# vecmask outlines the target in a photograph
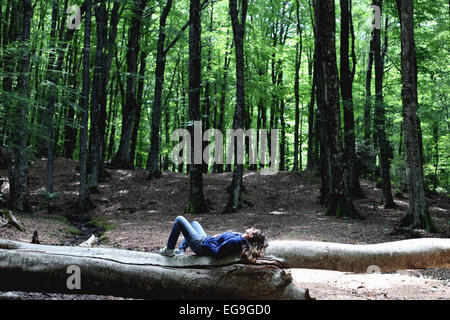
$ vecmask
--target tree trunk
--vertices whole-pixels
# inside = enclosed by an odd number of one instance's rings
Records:
[[[210,77],[207,77],[204,89],[204,96],[205,102],[203,105],[202,116],[203,124],[203,128],[204,132],[211,128],[211,90],[211,84]],[[208,50],[206,68],[206,72],[208,75],[212,74],[212,37],[210,36],[208,40]],[[215,2],[211,1],[210,18],[208,31],[211,35],[214,31],[213,26],[214,4]],[[204,156],[203,173],[208,174],[210,154]],[[207,141],[203,141],[203,150],[207,147],[208,143]]]
[[[244,68],[245,64],[244,57],[244,46],[245,24],[248,6],[248,0],[242,0],[239,7],[241,11],[239,16],[238,5],[236,0],[230,0],[229,5],[230,14],[232,25],[236,59],[236,104],[233,122],[233,130],[243,129],[243,115],[245,108],[245,72]],[[243,164],[237,164],[237,148],[233,148],[235,152],[235,162],[232,182],[230,191],[229,200],[224,212],[229,213],[238,211],[241,205],[241,197],[243,178]]]
[[[166,31],[166,22],[172,6],[172,0],[168,0],[164,7],[160,18],[160,22],[156,56],[155,79],[154,96],[153,100],[151,128],[150,149],[148,159],[149,172],[148,177],[150,179],[160,178],[161,174],[158,160],[159,154],[160,123],[161,120],[162,98],[164,79],[164,75],[166,63],[165,47]]]
[[[104,71],[104,52],[105,38],[107,30],[107,16],[105,0],[101,0],[94,8],[97,28],[97,40],[96,47],[94,71],[91,95],[92,93],[91,122],[91,129],[90,162],[89,188],[91,193],[99,193],[98,185],[100,173],[100,163],[103,146],[102,140],[100,133],[100,120],[102,92],[102,79]]]
[[[362,197],[362,192],[356,167],[355,133],[353,99],[353,89],[352,91],[353,82],[349,58],[350,55],[349,48],[350,24],[351,18],[350,4],[351,0],[340,0],[341,14],[340,53],[340,80],[342,100],[343,104],[344,128],[345,160],[348,170],[348,176],[349,180],[347,182],[350,192],[353,197]],[[356,67],[353,64],[353,69]]]
[[[380,29],[374,29],[374,48],[375,70],[375,92],[374,125],[378,142],[381,173],[384,207],[387,208],[395,208],[395,204],[393,200],[391,187],[390,174],[390,162],[389,157],[390,149],[389,142],[387,139],[385,129],[385,122],[386,120],[383,93],[383,84],[384,66],[381,48],[381,34]],[[375,0],[374,4],[382,8],[382,0]]]
[[[111,68],[113,56],[116,50],[117,31],[120,18],[119,10],[121,7],[121,1],[115,1],[111,12],[109,32],[104,34],[105,50],[103,58],[103,67],[101,79],[100,105],[99,126],[99,131],[101,151],[99,154],[99,181],[104,181],[105,177],[104,161],[104,157],[106,153],[106,145],[105,140],[107,136],[105,137],[107,112],[107,97],[108,93],[107,88],[109,82],[113,83],[110,79]],[[112,95],[111,91],[110,95]]]
[[[374,150],[374,146],[371,141],[372,133],[373,133],[371,125],[372,123],[372,97],[371,93],[372,81],[372,75],[374,55],[374,35],[372,31],[372,36],[369,47],[368,59],[368,63],[366,71],[365,90],[364,118],[363,126],[364,136],[364,159],[363,166],[360,166],[361,171],[365,171],[363,175],[367,178],[374,173],[376,164],[376,159]]]
[[[137,94],[137,106],[136,115],[134,123],[131,142],[130,155],[130,161],[133,165],[135,162],[137,145],[139,129],[141,120],[141,116],[143,105],[143,101],[145,76],[146,66],[147,52],[141,51],[139,74]]]
[[[29,95],[29,71],[31,54],[29,50],[29,46],[32,14],[32,6],[30,0],[23,0],[18,7],[20,9],[19,18],[22,34],[21,40],[22,42],[22,55],[19,60],[18,67],[19,76],[17,80],[17,84],[15,90],[22,98],[13,109],[13,116],[16,123],[14,127],[14,132],[11,132],[11,143],[14,147],[12,148],[14,155],[14,167],[11,172],[10,181],[10,193],[9,204],[12,209],[22,211],[26,211],[30,209],[28,198],[29,194],[28,185],[28,171],[27,148],[28,137],[27,132],[28,131],[27,124],[28,121],[27,116],[28,102],[26,102]]]
[[[289,271],[284,270],[282,266],[277,260],[271,259],[260,260],[253,264],[244,263],[235,257],[220,259],[192,256],[164,257],[158,254],[114,249],[53,246],[30,244],[0,239],[0,291],[20,291],[108,295],[149,299],[203,299],[254,300],[297,300],[310,299],[308,291],[301,289],[294,284]],[[68,285],[76,285],[75,277],[77,273],[69,270],[79,270],[80,279],[79,289],[69,290]]]
[[[307,171],[313,171],[318,165],[317,161],[317,157],[315,157],[315,144],[316,130],[315,123],[317,119],[315,119],[315,112],[316,88],[316,78],[317,80],[316,72],[316,68],[312,66],[311,78],[312,76],[311,83],[311,90],[310,101],[308,107],[308,140],[307,163]],[[314,62],[311,63],[314,65]],[[314,52],[316,51],[314,48]],[[312,59],[315,60],[315,58]]]
[[[55,105],[57,101],[57,94],[58,94],[56,86],[58,82],[57,78],[57,74],[55,71],[55,53],[53,50],[57,49],[56,40],[56,27],[58,16],[59,6],[57,0],[53,0],[52,17],[50,37],[50,44],[53,49],[49,55],[47,76],[47,80],[51,83],[48,89],[47,96],[47,107],[45,111],[45,121],[47,132],[47,140],[43,143],[37,143],[38,146],[42,145],[42,146],[46,145],[47,149],[47,180],[46,193],[53,193],[54,150],[53,146],[54,130],[54,117]],[[40,147],[37,147],[39,155]],[[45,155],[45,152],[41,153]]]
[[[354,207],[348,186],[345,182],[348,181],[348,170],[346,170],[343,154],[341,128],[339,97],[339,83],[336,57],[335,36],[335,6],[333,0],[328,0],[324,1],[316,1],[315,10],[317,19],[318,55],[318,61],[317,65],[320,69],[318,70],[317,95],[318,105],[320,109],[321,128],[322,132],[321,137],[321,152],[322,164],[321,168],[322,180],[321,196],[324,203],[327,207],[327,215],[339,217],[346,216],[354,218],[359,218],[359,214]]]
[[[421,153],[418,149],[421,146],[419,121],[417,115],[418,100],[417,89],[417,74],[415,48],[414,33],[414,6],[412,1],[404,0],[397,0],[397,6],[399,11],[401,24],[401,44],[402,48],[401,52],[402,62],[402,92],[403,114],[404,138],[404,144],[406,159],[406,167],[408,190],[409,207],[407,212],[400,222],[399,227],[416,228],[423,228],[431,232],[438,232],[432,220],[425,195]]]
[[[189,118],[192,123],[190,126],[192,144],[191,149],[190,178],[190,184],[188,204],[185,212],[193,214],[209,212],[209,208],[204,198],[203,187],[203,175],[202,171],[203,163],[203,153],[200,149],[201,157],[201,162],[197,163],[195,145],[199,143],[202,147],[202,137],[196,137],[195,123],[201,123],[200,110],[201,82],[201,5],[200,0],[190,0],[190,18],[189,41]],[[196,140],[201,141],[196,143]]]
[[[224,119],[225,115],[226,96],[227,92],[228,78],[230,63],[231,59],[230,56],[230,52],[233,45],[233,41],[232,40],[229,46],[228,44],[225,53],[224,61],[223,74],[220,88],[220,97],[219,104],[220,108],[219,113],[219,118],[217,128],[223,133],[225,129]],[[218,168],[214,171],[221,174],[224,170],[224,165],[222,160],[222,163],[218,164],[215,161],[214,165]],[[228,36],[227,38],[227,44],[228,42]]]
[[[346,244],[323,242],[301,241],[274,241],[270,242],[266,250],[266,257],[273,256],[281,259],[285,263],[287,268],[304,268],[313,269],[332,270],[344,272],[351,272],[366,273],[373,269],[368,267],[374,266],[379,268],[381,272],[388,272],[405,269],[442,268],[450,268],[450,242],[448,239],[428,238],[422,238],[375,244],[363,245]]]
[[[132,11],[131,25],[129,31],[129,36],[127,56],[127,74],[126,101],[122,111],[122,128],[119,149],[111,162],[116,168],[127,169],[133,168],[133,165],[130,160],[130,146],[137,105],[136,94],[136,80],[138,57],[140,48],[139,44],[139,40],[141,33],[141,21],[143,13],[147,0],[139,0],[133,7]]]
[[[295,71],[294,91],[295,97],[295,118],[294,141],[294,161],[293,170],[296,171],[301,170],[302,165],[301,162],[301,146],[299,134],[300,109],[300,96],[299,92],[300,72],[302,54],[303,48],[302,35],[302,31],[300,17],[300,7],[299,2],[300,1],[296,0],[296,13],[297,23],[296,27],[298,39],[296,46]],[[299,155],[300,157],[300,166],[299,163]]]
[[[82,90],[80,100],[81,117],[80,140],[80,183],[78,201],[77,199],[76,209],[78,213],[86,213],[92,206],[89,195],[89,191],[87,170],[88,152],[87,148],[88,122],[89,99],[90,81],[90,53],[91,31],[91,18],[92,0],[86,0],[85,24],[84,33],[83,65],[82,78]]]
[[[69,109],[64,130],[64,154],[66,158],[73,159],[73,152],[75,148],[77,135],[78,130],[75,123],[75,114],[78,118],[80,114],[73,106],[69,106]],[[72,90],[77,91],[78,89],[78,81],[77,81],[79,70],[81,63],[78,62],[78,52],[79,48],[78,39],[78,33],[75,38],[74,42],[69,48],[69,54],[68,54],[71,58],[71,67],[68,75]],[[65,40],[67,42],[71,41],[73,36],[73,30],[68,29],[66,33]]]
[[[67,273],[70,266],[79,268],[80,289],[74,292],[82,294],[93,294],[152,299],[310,299],[308,291],[298,288],[285,268],[302,268],[364,273],[371,272],[389,272],[405,269],[450,268],[450,246],[447,239],[430,239],[407,240],[369,245],[357,245],[321,242],[299,241],[271,241],[266,250],[266,258],[258,260],[253,264],[245,263],[234,256],[221,259],[186,255],[169,258],[152,253],[106,248],[92,248],[40,245],[0,239],[0,291],[25,291],[73,293],[66,284],[72,284],[73,274]]]

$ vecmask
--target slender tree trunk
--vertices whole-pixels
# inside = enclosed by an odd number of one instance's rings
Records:
[[[110,131],[109,136],[108,147],[107,158],[109,159],[113,156],[114,152],[114,144],[115,140],[116,126],[114,121],[110,121],[112,122]],[[110,103],[110,112],[113,120],[114,119],[115,119],[117,115],[117,102],[118,101],[114,100],[115,101]],[[117,93],[119,85],[117,84],[115,89],[114,96],[117,96]]]
[[[372,31],[372,35],[369,47],[368,62],[366,71],[365,90],[364,117],[363,127],[364,137],[364,159],[365,157],[364,166],[365,171],[364,175],[367,179],[369,172],[372,177],[375,170],[375,166],[376,160],[375,155],[374,146],[371,139],[372,135],[372,97],[371,93],[372,79],[372,75],[374,55],[374,34]]]
[[[80,112],[75,112],[75,109],[71,106],[69,106],[68,117],[65,127],[64,136],[64,140],[65,158],[72,158],[76,143],[77,133],[77,129],[75,123],[75,115],[80,116]],[[72,66],[69,78],[71,82],[72,86],[71,86],[74,91],[78,89],[78,74],[81,64],[81,58],[79,63],[78,60],[78,50],[79,46],[78,41],[78,33],[74,34],[74,30],[68,29],[65,36],[65,43],[70,42],[73,38],[75,36],[74,42],[69,49],[69,53],[72,58]],[[79,9],[83,9],[85,6]],[[59,61],[60,54],[58,58]]]
[[[221,83],[220,96],[219,105],[220,107],[218,124],[218,128],[223,134],[225,126],[224,121],[227,90],[228,82],[227,83],[228,77],[231,58],[230,57],[231,51],[233,44],[232,40],[230,44],[227,48],[225,54],[224,61],[223,74]],[[221,173],[224,171],[224,167],[223,163],[221,164],[216,164],[217,168],[216,172]]]
[[[104,156],[106,152],[105,133],[106,129],[107,107],[107,88],[110,77],[111,68],[113,56],[116,50],[116,44],[117,32],[120,15],[119,10],[121,6],[119,1],[114,1],[113,9],[112,7],[109,28],[109,34],[106,27],[103,37],[104,37],[104,44],[105,50],[103,54],[103,62],[100,91],[99,97],[100,107],[99,122],[98,127],[100,142],[99,142],[101,149],[98,156],[98,162],[99,166],[98,170],[99,178],[98,176],[99,182],[104,181],[107,174],[104,168]],[[107,14],[105,11],[105,22],[106,24]]]
[[[313,14],[313,6],[310,0],[308,2],[309,6],[310,18],[313,29],[313,33],[315,41],[314,49],[312,50],[312,54],[309,55],[310,57],[308,68],[308,72],[311,79],[311,87],[310,102],[308,106],[308,140],[307,163],[307,170],[312,171],[315,169],[320,167],[319,162],[319,142],[318,117],[315,117],[316,113],[315,106],[316,97],[317,77],[317,72],[318,68],[317,64],[318,60],[318,46],[316,45],[317,39],[317,31],[315,18]]]
[[[240,13],[238,7],[237,0],[229,0],[229,7],[232,25],[236,59],[236,104],[233,123],[233,130],[243,129],[243,115],[245,108],[245,72],[244,68],[245,64],[244,57],[244,47],[245,27],[248,5],[248,0],[241,0],[239,7],[240,9]],[[229,200],[226,208],[224,212],[237,212],[241,206],[241,194],[243,185],[243,164],[237,164],[237,148],[234,148],[235,152],[235,162]]]
[[[11,0],[6,3],[6,9],[4,19],[0,23],[2,24],[3,32],[0,36],[1,36],[2,40],[2,48],[6,49],[9,43],[13,41],[14,33],[9,31],[16,29],[13,28],[14,22],[18,15],[14,15],[10,14],[14,8]],[[12,92],[12,79],[8,74],[12,73],[14,69],[15,65],[12,58],[12,53],[4,52],[1,57],[0,63],[0,67],[5,71],[6,75],[2,81],[2,88],[4,92]],[[2,113],[3,119],[1,134],[0,145],[3,146],[8,143],[8,136],[9,136],[7,119],[9,118],[10,106],[9,108],[10,103],[9,100],[8,95],[0,95],[0,102],[3,107]],[[15,32],[17,34],[20,32]]]
[[[21,41],[22,49],[22,55],[19,60],[18,67],[19,76],[17,80],[17,84],[15,90],[22,98],[13,109],[14,111],[13,117],[16,122],[14,126],[14,132],[11,132],[11,142],[13,146],[14,160],[14,167],[12,172],[12,176],[10,180],[10,193],[9,204],[12,209],[22,211],[27,211],[31,208],[28,201],[29,194],[28,185],[28,171],[27,148],[28,137],[27,130],[27,112],[28,106],[26,101],[30,94],[29,83],[30,78],[29,73],[31,52],[30,51],[30,37],[32,13],[32,7],[31,0],[22,0],[17,7],[20,10],[18,16],[18,21],[22,31]]]
[[[203,119],[203,130],[206,131],[210,129],[211,123],[211,91],[212,91],[210,78],[207,76],[204,90],[205,102],[203,105],[202,117]],[[212,72],[212,39],[210,35],[208,42],[208,50],[206,67],[206,71],[209,76]],[[211,35],[213,31],[213,21],[214,7],[214,3],[215,2],[211,1],[210,17],[209,26],[208,30]],[[203,164],[203,173],[207,174],[209,166],[209,154],[205,160]],[[208,145],[208,141],[203,141],[203,149]]]
[[[295,99],[295,114],[294,149],[294,165],[293,170],[298,172],[299,168],[299,154],[301,156],[301,144],[299,145],[300,140],[299,135],[300,105],[299,85],[300,79],[300,72],[302,51],[303,47],[302,38],[302,28],[301,28],[299,0],[296,0],[296,7],[297,29],[296,27],[298,40],[296,46],[295,71],[294,89]],[[301,162],[300,167],[301,169]]]
[[[131,138],[130,159],[131,163],[134,164],[136,157],[136,149],[138,138],[138,134],[141,120],[141,116],[143,104],[144,87],[146,66],[147,52],[141,51],[140,63],[139,72],[138,86],[137,95],[137,105],[136,116],[133,128],[132,139]]]
[[[104,48],[107,23],[107,16],[105,0],[100,0],[95,7],[95,12],[97,31],[97,37],[94,72],[92,85],[91,130],[91,138],[90,153],[91,167],[89,179],[89,188],[91,193],[99,193],[98,185],[100,172],[100,156],[103,152],[102,150],[103,146],[100,131],[101,94],[102,90],[102,76],[104,72]]]
[[[88,152],[87,147],[89,99],[90,81],[89,66],[90,68],[90,53],[91,31],[91,18],[92,0],[86,0],[86,5],[84,35],[83,64],[82,79],[82,90],[80,100],[81,117],[80,140],[80,183],[79,194],[76,206],[77,213],[85,213],[91,208],[92,204],[89,195],[88,179],[87,170]]]
[[[74,106],[69,106],[67,115],[66,122],[64,129],[64,157],[71,159],[73,158],[73,153],[76,143],[77,128],[75,126],[75,116],[76,114]],[[77,80],[78,68],[77,55],[78,57],[78,45],[70,45],[69,52],[71,59],[71,64],[68,77],[69,79],[69,85],[72,90],[76,91],[78,82]]]
[[[317,159],[315,156],[315,138],[316,134],[315,129],[315,104],[316,80],[317,76],[315,74],[315,67],[313,67],[312,74],[310,101],[308,105],[308,140],[307,163],[307,171],[311,171],[318,166]]]
[[[340,53],[340,81],[343,106],[344,125],[345,161],[347,167],[349,180],[347,182],[350,192],[353,197],[362,197],[362,192],[356,167],[355,133],[353,102],[353,95],[352,91],[353,82],[349,59],[349,39],[351,15],[350,7],[351,5],[349,0],[340,0],[341,14]],[[354,64],[352,68],[356,68]]]
[[[421,144],[418,133],[419,131],[417,112],[418,103],[417,86],[417,66],[415,50],[414,29],[414,5],[412,1],[406,0],[396,0],[401,22],[401,44],[402,48],[401,52],[402,62],[402,93],[403,111],[404,139],[407,171],[408,194],[409,206],[406,214],[401,220],[398,227],[417,228],[423,228],[430,232],[437,232],[429,211],[425,193],[423,177],[423,164],[419,148]]]
[[[179,72],[177,72],[180,62],[182,56],[178,55],[173,72],[169,87],[168,92],[164,100],[164,104],[169,104],[169,100],[171,97],[172,92],[175,82],[175,77],[178,76],[179,81]],[[171,115],[170,110],[167,106],[164,110],[165,129],[164,136],[166,146],[170,146],[171,143],[170,138],[170,125]],[[168,170],[169,166],[169,154],[168,152],[164,155],[163,170]],[[178,110],[178,87],[177,90],[176,104],[175,109]]]
[[[53,193],[53,182],[54,160],[54,150],[53,146],[54,130],[54,115],[55,105],[57,101],[57,91],[56,87],[57,83],[57,76],[55,70],[55,54],[52,50],[49,55],[48,70],[47,78],[51,84],[48,89],[47,96],[47,106],[45,114],[45,121],[47,129],[47,139],[45,144],[47,148],[47,180],[46,193]],[[56,32],[59,7],[57,0],[53,0],[52,18],[50,38],[52,48],[56,50]]]
[[[189,118],[191,122],[201,122],[200,111],[201,81],[201,5],[200,0],[190,0],[190,18],[189,41]],[[190,184],[188,204],[185,212],[193,214],[208,212],[209,208],[204,198],[203,189],[203,175],[202,170],[203,156],[200,163],[196,163],[195,150],[195,141],[198,137],[195,136],[194,123],[190,126],[191,132],[191,140],[192,144],[191,151],[190,176]],[[204,152],[200,151],[202,157]],[[200,137],[199,141],[202,141],[202,137]]]
[[[136,84],[137,64],[138,56],[140,48],[139,43],[139,39],[141,35],[141,21],[143,13],[147,0],[139,0],[132,9],[133,14],[129,31],[129,36],[127,56],[127,79],[126,102],[122,109],[122,129],[119,149],[113,159],[112,163],[115,167],[125,169],[133,168],[133,165],[130,160],[130,147],[132,134],[133,124],[135,117],[137,105],[136,94]]]
[[[375,94],[374,124],[378,142],[381,172],[384,207],[387,208],[393,208],[396,206],[393,200],[391,187],[390,174],[390,162],[389,157],[390,149],[389,142],[386,136],[385,127],[385,122],[386,120],[383,93],[383,82],[384,66],[381,47],[381,34],[380,29],[374,29],[374,47],[375,69]],[[382,0],[376,0],[373,2],[381,8],[382,8]]]
[[[155,83],[152,113],[150,148],[148,159],[149,172],[148,179],[155,179],[161,176],[158,159],[159,155],[160,126],[162,105],[162,95],[166,62],[166,56],[164,52],[165,48],[166,30],[166,22],[172,6],[172,0],[167,0],[162,12],[160,19],[159,32],[157,44],[155,76]]]
[[[435,156],[434,154],[434,166],[433,187],[433,191],[436,192],[436,189],[438,185],[438,177],[439,157],[439,123],[435,121],[433,121],[432,127]]]

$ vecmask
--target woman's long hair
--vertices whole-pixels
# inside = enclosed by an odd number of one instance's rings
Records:
[[[240,257],[250,262],[255,262],[259,258],[264,257],[264,250],[268,245],[265,236],[264,232],[260,230],[256,230],[253,234],[252,238],[247,239],[246,244],[243,245],[243,249]]]

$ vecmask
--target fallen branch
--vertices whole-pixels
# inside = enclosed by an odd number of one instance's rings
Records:
[[[84,243],[79,244],[80,247],[92,247],[97,243],[97,239],[93,233],[90,238],[83,242]]]
[[[382,272],[386,272],[407,269],[442,268],[450,268],[450,239],[428,238],[423,238],[376,244],[364,245],[345,244],[322,242],[298,241],[275,241],[271,242],[266,250],[266,255],[271,255],[282,259],[287,268],[303,268],[365,273],[370,266],[377,266]]]
[[[10,210],[1,210],[0,213],[0,227],[11,226],[12,226],[23,232],[27,231],[26,230],[22,223],[18,220],[16,218],[12,213]]]
[[[280,262],[275,259],[264,259],[255,264],[244,263],[234,256],[223,259],[215,259],[207,257],[188,256],[164,257],[158,254],[118,249],[38,245],[0,239],[0,291],[14,291],[91,294],[153,299],[296,299],[309,299],[308,290],[304,290],[294,285],[289,271],[285,270]],[[71,274],[67,273],[69,266],[77,266],[80,271],[81,282],[79,290],[68,290],[67,281]]]

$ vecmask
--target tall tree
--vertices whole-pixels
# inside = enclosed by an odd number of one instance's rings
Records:
[[[373,150],[374,146],[371,139],[372,135],[372,100],[372,76],[374,56],[374,33],[372,30],[371,36],[371,40],[369,46],[368,60],[366,72],[365,87],[364,119],[363,125],[364,139],[364,160],[363,168],[365,168],[364,173],[367,179],[369,171],[372,174],[374,170],[376,159],[375,154]],[[361,169],[361,163],[360,166]]]
[[[31,0],[21,0],[15,7],[18,11],[15,13],[18,17],[16,26],[12,25],[13,28],[18,27],[22,32],[20,58],[18,62],[18,77],[15,92],[21,97],[12,110],[13,122],[13,131],[10,135],[14,160],[13,169],[10,170],[10,191],[9,204],[12,209],[26,211],[30,209],[28,198],[29,194],[28,185],[28,170],[27,147],[28,140],[27,113],[30,89],[29,84],[30,79],[29,72],[31,55],[30,48],[30,39],[32,12]]]
[[[386,119],[383,92],[383,86],[384,66],[381,42],[381,30],[376,28],[374,30],[374,50],[375,72],[375,95],[374,118],[374,128],[376,132],[377,142],[379,153],[380,164],[384,207],[387,208],[394,208],[395,206],[393,199],[391,187],[390,168],[390,146],[386,135],[385,126]],[[378,6],[381,10],[382,8],[383,0],[374,0],[374,4]]]
[[[208,212],[209,209],[204,197],[203,188],[203,182],[202,163],[196,163],[195,148],[194,146],[199,137],[194,136],[196,132],[194,123],[201,122],[200,111],[201,81],[201,5],[200,0],[190,0],[190,18],[189,41],[189,118],[192,123],[190,126],[192,147],[191,148],[191,161],[194,161],[190,165],[190,184],[188,204],[186,211],[193,214]],[[199,141],[202,141],[202,137],[200,137]],[[203,156],[203,151],[200,155]]]
[[[50,37],[51,45],[53,50],[49,53],[48,74],[48,79],[51,84],[48,89],[47,96],[47,104],[45,120],[47,128],[47,139],[45,144],[47,145],[47,182],[46,193],[53,193],[53,182],[54,160],[54,145],[53,141],[54,135],[54,120],[55,106],[57,99],[57,91],[56,87],[57,83],[57,73],[55,69],[55,52],[53,51],[56,46],[56,33],[59,5],[57,0],[53,0],[52,19]]]
[[[321,151],[322,162],[321,173],[323,175],[321,192],[323,201],[327,207],[327,215],[339,217],[346,216],[357,218],[359,214],[354,207],[347,183],[348,179],[348,170],[346,170],[342,141],[340,112],[339,85],[336,55],[335,34],[335,7],[334,0],[315,0],[315,13],[317,21],[317,38],[316,45],[318,46],[317,63],[318,70],[317,75],[317,103],[320,109]]]
[[[92,0],[86,0],[86,4],[84,32],[83,64],[82,79],[82,89],[80,99],[81,120],[80,137],[80,183],[78,199],[76,205],[76,209],[78,213],[85,213],[91,208],[92,204],[89,195],[88,176],[87,172],[88,152],[88,122],[89,102],[90,80],[90,59],[91,37],[91,22]]]
[[[160,17],[156,54],[155,77],[155,82],[153,103],[152,110],[151,134],[150,143],[150,149],[148,157],[149,172],[148,177],[150,179],[160,178],[161,174],[159,167],[158,158],[159,158],[160,124],[162,109],[162,105],[164,77],[166,62],[165,44],[166,34],[166,24],[168,16],[172,7],[173,0],[167,0]]]
[[[96,19],[97,33],[97,38],[92,86],[91,99],[91,123],[90,154],[90,164],[89,187],[91,193],[99,193],[98,184],[99,180],[101,155],[103,151],[103,139],[101,139],[100,128],[100,117],[102,101],[102,77],[104,73],[105,61],[104,52],[105,38],[106,40],[107,14],[105,0],[99,0],[94,9]]]
[[[300,80],[300,71],[302,54],[303,50],[302,33],[301,21],[300,12],[300,7],[299,0],[296,0],[296,34],[298,38],[296,45],[295,66],[295,79],[294,83],[295,105],[295,120],[294,143],[294,164],[293,171],[302,170],[301,157],[301,142],[300,144],[301,137],[299,137],[300,108],[300,96],[299,92]]]
[[[318,151],[319,147],[318,146],[319,142],[318,135],[319,132],[317,124],[319,124],[317,117],[315,117],[316,113],[315,107],[316,97],[317,70],[318,68],[316,65],[318,61],[317,59],[318,51],[318,46],[314,44],[314,48],[310,54],[309,54],[308,71],[311,81],[310,101],[308,105],[308,139],[307,162],[307,170],[311,171],[319,167],[318,162]],[[309,0],[308,3],[309,10],[311,23],[315,42],[317,41],[317,31],[315,18],[313,12],[313,5],[311,4],[311,0]]]
[[[228,31],[227,33],[227,45],[224,57],[223,73],[220,87],[219,110],[219,115],[217,124],[217,128],[222,132],[224,132],[225,124],[225,110],[227,91],[229,70],[230,66],[231,56],[230,58],[231,53],[231,49],[233,45],[233,41],[228,41]],[[223,163],[218,164],[214,161],[214,166],[215,170],[213,169],[215,172],[222,173],[224,168]]]
[[[423,163],[420,150],[421,141],[421,137],[418,133],[420,132],[419,123],[417,115],[418,102],[417,83],[417,65],[415,49],[414,28],[414,2],[407,0],[396,0],[401,23],[401,47],[402,75],[402,99],[403,111],[404,143],[406,159],[406,167],[408,190],[408,196],[409,205],[407,213],[400,222],[399,227],[416,228],[423,228],[431,232],[437,232],[429,211],[425,193],[423,174]]]
[[[358,197],[362,196],[362,192],[356,168],[355,132],[353,98],[353,76],[355,68],[355,59],[353,59],[353,63],[352,70],[350,70],[350,56],[349,41],[351,30],[351,0],[340,0],[341,14],[340,50],[340,83],[343,106],[344,126],[345,160],[348,170],[348,175],[349,181],[347,181],[350,192],[354,197]],[[353,43],[355,35],[352,31]]]
[[[244,126],[243,119],[245,107],[245,72],[244,49],[245,26],[248,7],[248,0],[240,0],[239,7],[238,6],[237,0],[229,0],[229,9],[233,32],[233,36],[235,48],[236,64],[236,103],[233,121],[233,128],[235,131],[239,129],[243,130]],[[232,182],[231,186],[229,200],[225,212],[237,212],[241,206],[241,195],[243,184],[243,164],[237,163],[238,156],[237,153],[237,148],[233,148],[235,153],[235,162]]]
[[[133,167],[130,157],[130,149],[133,125],[137,108],[136,81],[138,59],[139,49],[140,51],[139,41],[141,34],[142,15],[148,0],[141,0],[136,1],[132,9],[132,13],[131,22],[129,30],[129,36],[127,48],[127,71],[126,94],[126,102],[122,109],[122,128],[119,149],[113,159],[112,163],[115,167],[120,168],[128,169]]]
[[[109,26],[109,32],[104,32],[104,39],[105,51],[103,57],[103,64],[101,80],[100,93],[99,95],[100,99],[99,132],[101,150],[99,153],[98,165],[99,163],[99,181],[101,181],[105,178],[104,161],[104,156],[106,152],[105,133],[106,129],[107,107],[107,103],[108,93],[107,88],[110,77],[113,56],[117,49],[116,41],[120,16],[123,11],[124,6],[121,6],[121,2],[116,0],[113,5],[111,12]],[[114,97],[111,89],[110,100]]]

